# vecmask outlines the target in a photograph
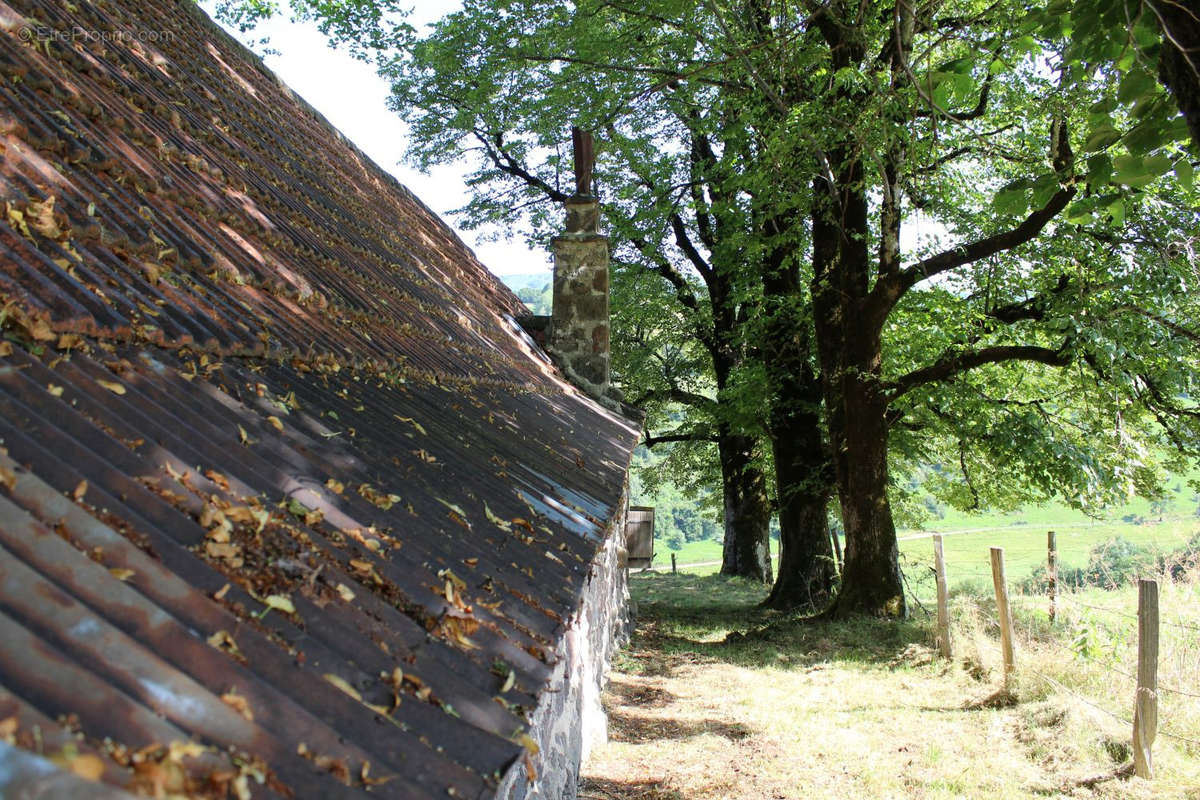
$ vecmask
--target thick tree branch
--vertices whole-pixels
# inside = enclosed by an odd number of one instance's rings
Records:
[[[641,444],[649,449],[659,444],[685,442],[717,442],[718,438],[715,434],[696,431],[682,432],[678,431],[659,435],[652,435],[646,430]]]
[[[892,401],[917,387],[931,383],[947,381],[962,373],[986,364],[1020,361],[1034,362],[1062,368],[1071,362],[1071,353],[1066,344],[1057,349],[1038,346],[1016,345],[1000,345],[946,354],[933,364],[912,371],[889,383],[884,387]]]
[[[541,178],[531,173],[521,163],[505,150],[503,142],[503,135],[499,133],[488,134],[477,129],[473,133],[476,139],[481,142],[484,151],[495,166],[503,172],[524,181],[528,186],[540,190],[550,199],[556,202],[564,202],[570,197]]]
[[[711,266],[695,246],[691,239],[684,222],[679,213],[676,211],[671,213],[669,220],[674,236],[676,244],[707,283],[713,274]]]
[[[995,323],[1011,325],[1021,321],[1044,321],[1050,300],[1065,293],[1071,285],[1070,275],[1061,274],[1055,286],[1049,290],[1022,301],[1010,303],[993,308],[985,312],[986,319],[979,323],[987,331],[994,330]]]
[[[652,400],[673,402],[695,408],[712,409],[716,404],[715,400],[703,395],[673,387],[669,389],[653,389],[645,392],[635,399],[629,401],[630,405],[639,407]]]
[[[1017,247],[1036,238],[1050,221],[1066,208],[1077,192],[1073,182],[1059,189],[1042,208],[1031,213],[1017,226],[1009,230],[962,245],[927,258],[901,271],[895,285],[893,303],[914,285],[934,276]]]

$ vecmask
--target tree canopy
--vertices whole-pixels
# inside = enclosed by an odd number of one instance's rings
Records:
[[[782,553],[803,553],[800,595],[819,585],[826,503],[835,488],[848,543],[837,610],[905,614],[891,503],[903,472],[931,463],[951,465],[928,487],[962,508],[1012,504],[1057,496],[1084,508],[1131,492],[1156,493],[1166,466],[1200,451],[1200,409],[1194,401],[1197,203],[1182,70],[1176,62],[1178,31],[1158,3],[955,1],[887,4],[766,0],[613,0],[470,2],[419,36],[382,3],[294,0],[294,7],[321,20],[334,40],[353,43],[393,83],[393,108],[413,127],[411,158],[418,166],[465,160],[476,165],[465,221],[521,220],[535,239],[555,231],[566,170],[563,134],[573,123],[595,131],[600,141],[596,177],[614,239],[616,342],[624,342],[620,366],[655,421],[676,420],[667,435],[721,449],[726,511],[765,531],[761,435],[770,439],[780,509],[792,502]]]

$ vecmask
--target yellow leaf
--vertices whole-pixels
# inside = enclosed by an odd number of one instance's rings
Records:
[[[73,498],[77,501],[82,500],[88,489],[88,483],[86,480],[82,480],[76,487],[73,493]]]
[[[353,591],[343,583],[339,583],[336,588],[339,595],[346,603],[350,602],[356,597]]]
[[[68,767],[72,773],[88,781],[99,781],[105,770],[104,762],[98,756],[89,753],[75,756],[69,760]]]
[[[246,446],[250,441],[248,435],[245,430],[240,424],[236,427],[238,428],[240,443]]]
[[[426,430],[417,422],[413,418],[402,417],[398,415],[393,415],[397,420],[411,424],[417,431],[423,435],[426,435]]]
[[[285,613],[291,614],[295,613],[295,608],[293,603],[287,596],[281,595],[271,595],[266,597],[264,601],[267,606]]]
[[[440,498],[437,498],[439,502],[449,509],[454,512],[465,521],[467,517],[466,513],[460,506],[450,503],[447,501]]]
[[[524,746],[527,751],[532,755],[538,754],[540,750],[538,743],[530,736],[524,732],[518,732],[513,737],[513,741]]]
[[[485,516],[489,522],[490,522],[503,530],[511,532],[512,526],[509,522],[495,515],[485,503],[484,506]]]
[[[267,419],[268,423],[272,425],[277,431],[282,432],[284,428],[282,421],[278,417],[272,416],[268,416]]]
[[[122,384],[114,382],[102,380],[97,380],[97,383],[104,388],[118,395],[123,395],[126,393],[126,389]]]
[[[358,701],[362,703],[362,697],[360,693],[344,679],[332,673],[327,673],[322,677],[327,681],[346,694]]]
[[[14,349],[12,343],[8,341],[0,341],[0,357],[12,356]]]
[[[61,397],[64,391],[64,387],[51,383],[47,385],[47,390],[49,394],[54,397]]]
[[[342,494],[345,487],[343,483],[332,478],[330,478],[325,482],[325,486],[330,490],[336,494]]]
[[[56,239],[62,236],[62,231],[54,215],[55,197],[51,196],[42,202],[33,201],[29,203],[28,210],[31,214],[30,221],[34,230],[47,238]]]
[[[116,578],[121,581],[125,581],[132,577],[136,574],[133,570],[125,568],[110,568],[110,573]]]
[[[16,474],[13,470],[0,466],[0,483],[7,487],[10,491],[15,489],[16,478]]]
[[[205,549],[208,555],[215,558],[219,558],[232,559],[238,556],[240,551],[237,545],[213,541],[207,541],[205,544]]]
[[[254,717],[253,713],[246,698],[236,692],[236,688],[231,688],[229,692],[221,695],[220,698],[225,704],[249,721],[253,721]]]
[[[225,515],[231,522],[248,524],[255,521],[254,509],[247,506],[234,506],[225,510]]]
[[[168,746],[167,758],[171,763],[178,764],[182,764],[184,758],[198,758],[205,755],[209,750],[204,746],[194,741],[174,740]]]
[[[208,644],[218,650],[224,650],[234,654],[238,654],[239,650],[233,637],[226,630],[219,630],[206,639]]]
[[[10,716],[0,721],[0,741],[11,745],[15,744],[15,736],[19,729],[19,718],[16,716]]]
[[[510,669],[500,690],[501,695],[511,690],[515,683],[515,671]]]
[[[6,214],[10,225],[18,230],[23,235],[28,238],[32,238],[32,235],[26,222],[24,213],[20,210],[13,207],[11,203],[6,203]]]

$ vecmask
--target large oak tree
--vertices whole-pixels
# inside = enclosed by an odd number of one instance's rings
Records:
[[[836,612],[906,613],[891,503],[896,465],[951,462],[959,475],[935,485],[963,506],[1060,496],[1083,507],[1129,491],[1155,492],[1166,442],[1179,454],[1196,452],[1200,412],[1191,401],[1197,336],[1182,311],[1196,279],[1190,235],[1197,221],[1185,122],[1156,80],[1160,66],[1150,41],[1165,34],[1153,16],[1126,16],[1131,48],[1095,45],[1094,30],[1110,22],[1104,4],[997,2],[786,2],[782,0],[509,1],[467,4],[425,36],[375,51],[374,59],[396,88],[396,109],[413,124],[417,163],[436,163],[476,153],[481,161],[468,214],[483,220],[525,209],[535,231],[554,229],[544,197],[553,197],[562,165],[554,148],[570,121],[594,129],[607,144],[597,171],[627,263],[664,281],[685,328],[713,355],[715,387],[702,391],[716,422],[745,419],[744,373],[762,372],[758,415],[772,439],[780,502],[797,504],[784,518],[807,525],[795,538],[803,578],[782,592],[783,605],[820,585],[825,501],[835,487],[848,547]],[[357,23],[333,2],[306,6],[353,29]],[[725,385],[716,372],[722,345],[733,355]],[[363,41],[392,38],[370,17]]]

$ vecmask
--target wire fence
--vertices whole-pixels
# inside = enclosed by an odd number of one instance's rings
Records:
[[[1200,563],[1194,560],[1184,566],[1158,563],[1157,576],[1170,588],[1181,575],[1184,589],[1168,595],[1177,607],[1168,606],[1160,619],[1158,580],[1142,580],[1140,590],[1137,614],[1120,607],[1097,604],[1092,596],[1084,600],[1071,591],[1060,591],[1054,533],[1049,534],[1047,548],[991,548],[991,563],[959,560],[950,567],[932,552],[928,558],[910,553],[901,556],[906,587],[919,608],[933,616],[927,605],[937,608],[939,645],[946,656],[952,652],[947,587],[949,582],[982,584],[995,590],[995,614],[983,603],[973,603],[973,613],[994,632],[1000,631],[1006,690],[1013,661],[1020,661],[1020,671],[1041,680],[1048,687],[1119,722],[1133,732],[1134,771],[1145,778],[1152,775],[1150,748],[1156,734],[1182,744],[1190,755],[1200,755],[1200,624],[1193,621],[1199,609],[1191,582],[1200,574]],[[1015,635],[1031,648],[1048,633],[1060,639],[1064,630],[1074,634],[1071,643],[1074,658],[1091,666],[1088,679],[1070,680],[1070,672],[1055,677],[1047,673],[1033,657],[1018,659],[1010,645]],[[1018,582],[1027,591],[1010,596],[1004,565],[1006,556],[1023,565],[1042,560],[1047,578],[1044,592],[1032,592],[1029,579]],[[1128,581],[1121,575],[1103,574],[1102,568],[1097,578],[1104,588],[1129,587]],[[1164,659],[1159,652],[1165,652],[1172,668],[1157,680]],[[1090,679],[1105,687],[1093,694],[1083,688]],[[934,534],[932,550],[940,555],[942,538]],[[1128,593],[1111,593],[1115,602],[1127,602]],[[937,593],[936,601],[930,599],[931,589]]]

